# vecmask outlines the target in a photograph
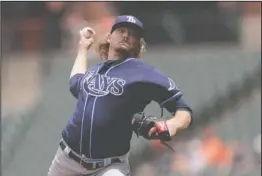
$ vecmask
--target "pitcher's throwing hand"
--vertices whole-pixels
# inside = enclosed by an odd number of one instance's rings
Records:
[[[95,32],[92,28],[88,27],[84,28],[79,32],[80,36],[79,47],[88,49],[92,46],[95,41],[95,39],[94,38],[96,33]]]

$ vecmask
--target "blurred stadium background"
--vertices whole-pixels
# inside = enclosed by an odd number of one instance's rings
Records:
[[[75,58],[78,38],[78,32],[82,27],[89,26],[93,27],[98,33],[98,39],[103,38],[110,28],[115,16],[121,14],[130,14],[136,16],[143,21],[146,29],[145,39],[148,45],[148,50],[143,59],[172,77],[183,92],[186,100],[190,103],[195,112],[195,123],[189,130],[179,133],[173,143],[175,153],[156,142],[133,137],[130,161],[132,165],[133,176],[261,176],[261,6],[260,2],[1,2],[1,41],[2,95],[1,108],[2,132],[1,143],[2,167],[1,171],[4,176],[45,176],[57,149],[61,131],[69,118],[74,108],[75,100],[69,93],[68,81],[71,67]],[[148,114],[161,114],[157,104],[153,103],[145,109]],[[100,62],[93,49],[90,58],[90,64]]]

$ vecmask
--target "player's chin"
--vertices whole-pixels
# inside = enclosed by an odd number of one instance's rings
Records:
[[[130,53],[130,49],[128,47],[124,46],[120,46],[117,50],[117,52],[121,53],[126,55],[126,54]]]
[[[126,51],[130,51],[130,47],[127,45],[123,45],[125,44],[119,46],[120,51],[121,50]]]

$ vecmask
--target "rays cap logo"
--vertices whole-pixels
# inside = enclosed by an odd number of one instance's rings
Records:
[[[138,35],[139,34],[141,38],[143,37],[144,33],[143,23],[140,20],[133,16],[129,15],[123,15],[121,16],[117,16],[111,30],[111,33],[116,29],[120,27],[131,27],[138,31]]]

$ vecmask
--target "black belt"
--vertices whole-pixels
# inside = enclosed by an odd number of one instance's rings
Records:
[[[104,162],[105,161],[101,161],[89,163],[85,162],[80,156],[77,156],[73,151],[72,153],[72,149],[71,148],[68,154],[69,157],[84,167],[89,170],[94,170],[99,168],[104,167],[106,166]],[[120,159],[118,158],[112,158],[111,160],[111,164],[116,163],[121,163]],[[66,145],[62,140],[60,143],[61,150],[62,148],[63,152],[67,146]]]

